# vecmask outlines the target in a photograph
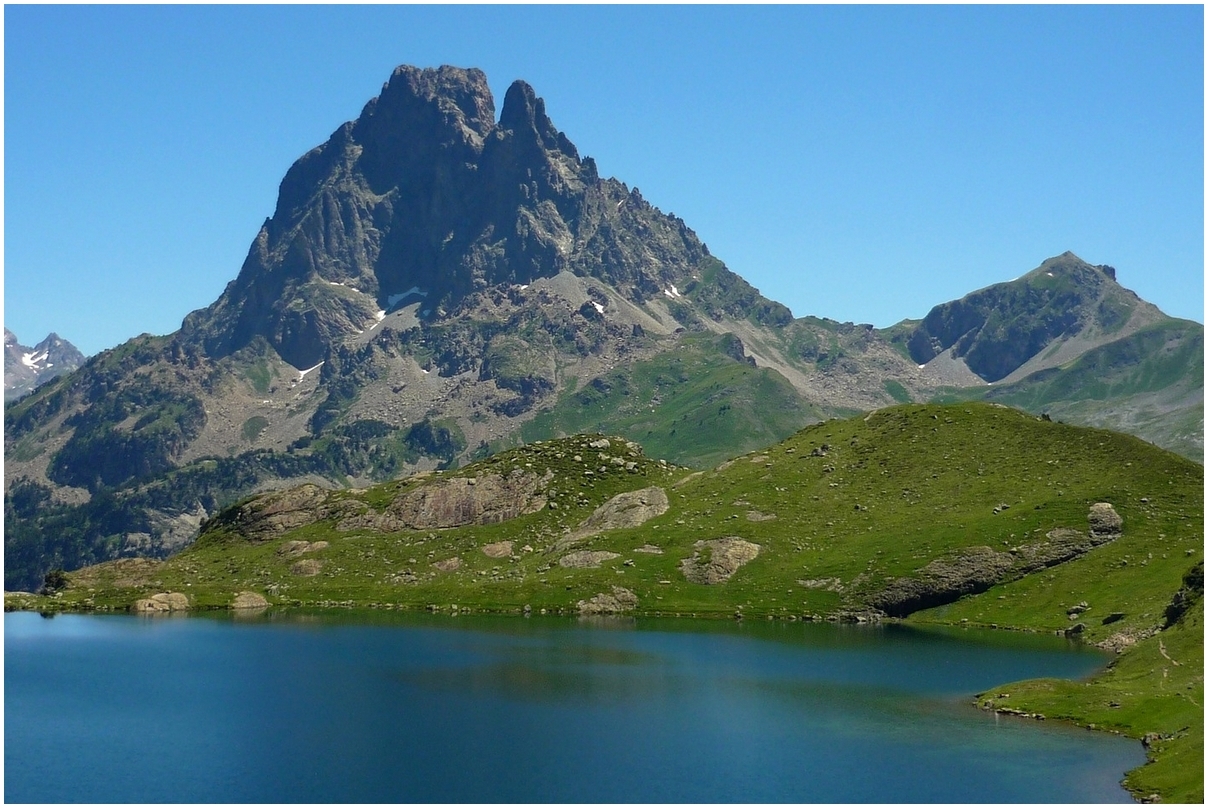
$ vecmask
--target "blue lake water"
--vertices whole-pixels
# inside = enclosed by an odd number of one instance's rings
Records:
[[[1128,802],[1119,781],[1125,770],[1145,762],[1140,743],[1052,723],[996,717],[969,706],[972,694],[1002,683],[1037,676],[1081,677],[1103,666],[1106,657],[1055,638],[999,632],[927,631],[907,628],[658,619],[584,622],[571,619],[378,614],[160,618],[9,613],[5,615],[5,802]]]

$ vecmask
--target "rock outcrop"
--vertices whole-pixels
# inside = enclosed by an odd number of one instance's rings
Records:
[[[941,559],[936,559],[919,570],[916,576],[895,579],[882,590],[868,599],[868,604],[892,616],[904,616],[914,611],[953,601],[964,595],[982,592],[1004,578],[1016,562],[1013,554],[998,552],[986,546],[975,546]]]
[[[1068,528],[1055,528],[1047,533],[1044,541],[1028,543],[1000,552],[985,546],[974,546],[928,563],[913,575],[894,579],[864,598],[864,603],[893,617],[902,617],[916,611],[952,602],[965,595],[980,593],[999,583],[1017,579],[1041,569],[1070,561],[1121,536],[1123,521],[1110,503],[1100,502],[1092,505],[1087,516],[1089,529],[1084,532]]]
[[[249,540],[257,542],[270,540],[290,530],[320,521],[329,515],[329,510],[326,506],[328,493],[316,485],[309,484],[256,497],[223,515],[224,522]]]
[[[148,598],[139,599],[131,606],[131,611],[142,614],[152,614],[187,611],[190,607],[188,598],[185,594],[176,592],[166,592],[152,595]]]
[[[659,487],[649,487],[616,495],[595,509],[591,515],[571,534],[557,543],[559,548],[569,547],[603,531],[637,527],[666,512],[669,508],[669,501],[665,491]]]
[[[726,537],[718,539],[697,541],[694,545],[694,552],[692,556],[681,561],[680,566],[681,571],[687,580],[694,583],[710,585],[725,583],[745,564],[757,557],[761,549],[760,545],[735,537]]]
[[[579,600],[577,605],[580,615],[603,615],[620,614],[632,610],[638,606],[639,599],[631,590],[618,586],[612,586],[612,593],[600,593],[587,600]]]
[[[234,598],[231,604],[231,608],[237,610],[248,610],[265,609],[270,605],[267,600],[262,594],[246,591],[237,594]]]

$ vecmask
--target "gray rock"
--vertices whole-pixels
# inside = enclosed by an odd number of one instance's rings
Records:
[[[246,591],[238,593],[232,601],[231,608],[238,610],[246,610],[267,608],[269,604],[267,600],[262,594]]]
[[[594,596],[590,599],[578,601],[577,606],[581,615],[617,614],[633,610],[639,603],[637,596],[630,590],[617,586],[613,586],[611,594],[601,593]]]
[[[620,557],[620,554],[607,551],[595,551],[583,550],[570,553],[558,560],[559,567],[568,568],[596,568],[603,562]]]
[[[735,537],[727,537],[718,539],[697,541],[694,545],[694,552],[692,556],[681,561],[679,568],[689,582],[711,585],[725,583],[745,564],[757,557],[761,549],[760,545]]]
[[[136,600],[132,607],[132,611],[145,614],[164,613],[178,611],[186,611],[190,608],[187,596],[180,592],[156,593],[148,598]]]

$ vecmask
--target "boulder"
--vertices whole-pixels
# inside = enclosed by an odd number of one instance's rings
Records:
[[[1118,537],[1122,532],[1122,519],[1111,504],[1106,502],[1098,502],[1091,506],[1088,516],[1091,538],[1097,538]]]
[[[323,566],[323,562],[316,559],[303,559],[294,563],[290,568],[292,574],[305,577],[310,577],[318,574]]]
[[[618,586],[613,586],[611,594],[601,593],[594,596],[590,599],[578,601],[577,606],[581,615],[618,614],[634,609],[639,603],[637,596],[629,590]]]
[[[156,593],[148,598],[136,600],[132,607],[133,612],[146,614],[163,613],[177,611],[186,611],[190,608],[187,596],[180,592]]]
[[[502,541],[500,542],[485,545],[481,548],[483,553],[490,558],[506,558],[511,556],[513,551],[513,541]]]
[[[248,591],[244,591],[237,594],[233,600],[231,606],[232,609],[240,610],[259,609],[267,608],[269,604],[266,598],[262,595],[258,593]]]
[[[564,546],[607,530],[637,527],[669,510],[669,501],[665,491],[659,487],[649,487],[616,495],[598,507],[567,539],[563,539],[560,543]]]
[[[762,546],[736,537],[726,537],[718,539],[697,541],[694,545],[694,552],[692,556],[681,561],[680,568],[686,579],[694,583],[713,585],[726,582],[742,566],[758,556]]]

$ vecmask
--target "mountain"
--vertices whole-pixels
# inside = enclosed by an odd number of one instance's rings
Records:
[[[85,359],[76,347],[53,332],[33,348],[21,345],[16,335],[5,327],[4,332],[5,364],[4,368],[5,402],[18,398],[47,380],[76,369],[82,365]]]
[[[619,433],[667,461],[703,468],[784,438],[809,423],[908,401],[1014,395],[1018,406],[1155,435],[1187,453],[1202,452],[1202,326],[1168,318],[1118,285],[1109,270],[1063,254],[1021,279],[936,308],[926,319],[885,329],[815,317],[797,318],[727,268],[681,219],[652,207],[637,190],[599,171],[549,119],[543,102],[523,80],[510,85],[499,115],[481,70],[397,68],[378,97],[285,172],[274,213],[263,223],[237,276],[211,306],[189,314],[174,335],[139,337],[99,355],[5,409],[5,587],[34,589],[50,568],[70,569],[124,555],[163,556],[193,541],[203,520],[251,493],[310,482],[324,489],[357,486],[462,464],[517,445],[583,431]],[[1100,373],[1104,363],[1122,374],[1120,382],[1093,389],[1075,380]],[[1168,359],[1151,357],[1153,328],[1167,334]]]
[[[993,285],[932,309],[921,322],[906,324],[892,336],[915,361],[940,369],[964,389],[956,396],[984,398],[1079,423],[1129,432],[1203,462],[1203,325],[1170,317],[1116,282],[1116,269],[1106,265],[1092,266],[1067,251],[1012,282]]]
[[[51,595],[5,597],[13,608],[152,612],[254,606],[426,609],[451,614],[474,612],[704,616],[791,620],[903,618],[915,623],[1012,628],[1063,634],[1114,652],[1113,664],[1090,682],[1050,680],[996,687],[979,697],[979,705],[1009,713],[1044,714],[1145,739],[1152,762],[1127,774],[1127,786],[1140,797],[1160,792],[1166,800],[1203,801],[1203,756],[1203,466],[1123,434],[1051,422],[1001,405],[965,402],[947,405],[903,405],[810,426],[788,439],[701,472],[650,459],[638,444],[618,436],[587,435],[532,443],[450,471],[423,474],[359,490],[327,491],[310,484],[245,500],[208,520],[197,543],[167,561],[121,559],[54,578]]]

